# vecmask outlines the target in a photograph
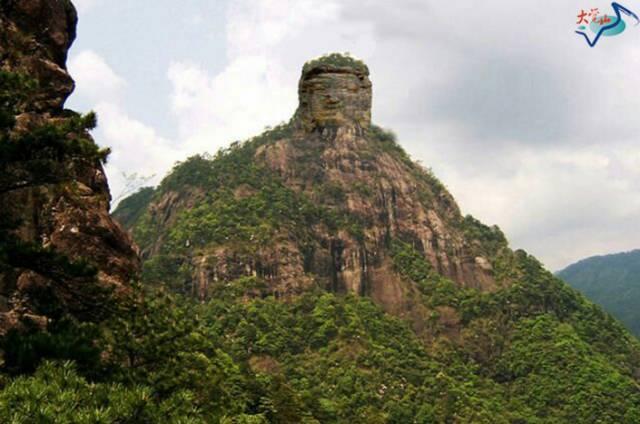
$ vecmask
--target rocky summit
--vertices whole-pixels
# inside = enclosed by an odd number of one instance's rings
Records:
[[[497,278],[490,255],[496,253],[469,229],[476,221],[463,218],[452,196],[430,172],[410,160],[394,140],[394,136],[371,123],[372,86],[367,65],[347,56],[333,55],[311,61],[304,66],[299,85],[299,105],[291,121],[219,155],[220,161],[236,161],[241,177],[222,181],[215,176],[221,164],[195,157],[178,166],[153,195],[136,222],[128,222],[123,213],[133,199],[125,200],[115,215],[136,234],[150,273],[155,266],[181,265],[189,291],[204,299],[213,285],[245,276],[255,276],[264,281],[266,292],[287,297],[316,285],[337,292],[348,292],[371,297],[388,311],[401,315],[413,314],[419,323],[420,308],[414,301],[418,290],[394,268],[391,252],[394,246],[405,245],[419,253],[431,270],[463,287],[487,291],[509,284],[508,279]],[[206,233],[206,211],[220,208],[237,208],[240,215],[231,217],[212,232],[238,225],[240,231],[230,230],[222,239]],[[279,221],[265,228],[241,217],[254,201],[263,201],[254,219],[269,221],[271,216]],[[266,193],[265,182],[275,185],[290,204],[278,204],[281,199]],[[181,175],[195,173],[196,166],[201,168],[195,178],[176,186]],[[500,230],[482,227],[483,231],[502,237]]]
[[[589,421],[598,409],[608,416],[603,422],[631,422],[638,417],[640,354],[637,342],[606,314],[545,270],[537,260],[521,250],[512,250],[500,229],[463,215],[446,187],[427,169],[412,161],[389,132],[371,122],[372,88],[367,65],[347,55],[329,54],[304,64],[298,87],[299,105],[289,121],[211,155],[197,155],[177,164],[157,188],[146,188],[121,202],[114,214],[140,246],[143,262],[142,281],[149,287],[161,287],[197,301],[230,352],[259,377],[282,378],[302,403],[292,408],[302,415],[266,414],[274,422],[303,422],[307,413],[319,422],[487,422],[552,422]],[[603,380],[616,381],[615,400],[603,407]],[[584,398],[592,407],[586,412]],[[283,412],[291,406],[280,403]]]

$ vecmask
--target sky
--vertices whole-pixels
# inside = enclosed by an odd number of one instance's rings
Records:
[[[628,29],[616,37],[603,37],[593,49],[575,33],[578,12],[598,8],[602,15],[611,12],[611,4],[597,0],[502,0],[441,2],[420,0],[135,0],[74,0],[79,13],[78,38],[69,55],[68,69],[78,85],[66,106],[82,112],[96,110],[100,126],[93,132],[97,142],[113,151],[106,169],[115,200],[125,192],[126,176],[137,175],[156,185],[175,163],[197,153],[214,152],[236,140],[243,140],[291,117],[297,105],[297,82],[304,62],[327,52],[348,52],[368,63],[373,85],[373,121],[396,132],[399,142],[412,156],[434,171],[456,198],[463,212],[502,228],[514,248],[524,248],[554,271],[584,257],[640,248],[640,141],[636,129],[640,105],[640,28],[627,19]],[[624,6],[640,14],[640,0],[623,0]]]

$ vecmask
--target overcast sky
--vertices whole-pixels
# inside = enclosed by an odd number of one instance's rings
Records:
[[[596,7],[611,14],[608,2],[519,0],[460,1],[316,0],[74,0],[80,15],[78,38],[70,54],[69,68],[78,85],[67,106],[80,111],[97,110],[100,125],[94,134],[97,142],[114,150],[107,168],[114,197],[123,191],[123,173],[163,177],[174,162],[199,152],[212,151],[261,132],[264,127],[288,120],[297,105],[297,81],[304,61],[329,51],[347,51],[364,60],[370,67],[374,93],[373,121],[396,132],[402,146],[416,159],[433,169],[457,199],[463,211],[504,229],[514,248],[524,248],[554,270],[587,256],[640,248],[640,141],[636,127],[640,110],[640,27],[631,25],[618,37],[603,37],[594,49],[574,33],[578,11]],[[640,0],[622,0],[624,5],[640,15]]]

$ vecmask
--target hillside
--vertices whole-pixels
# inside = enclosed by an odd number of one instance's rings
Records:
[[[577,262],[558,272],[557,276],[565,281],[585,295],[588,299],[601,306],[624,324],[631,332],[640,337],[640,249],[631,252],[591,257]]]
[[[218,423],[229,424],[298,423],[640,423],[640,344],[617,321],[544,269],[537,260],[523,251],[512,251],[501,231],[462,214],[452,196],[436,177],[408,157],[391,132],[374,125],[371,119],[372,86],[367,65],[346,55],[331,54],[304,64],[298,88],[300,104],[290,121],[212,155],[198,155],[176,165],[157,188],[148,188],[122,201],[114,216],[129,230],[140,249],[107,213],[110,195],[102,167],[110,151],[99,148],[88,133],[96,124],[95,114],[80,115],[63,107],[74,85],[65,68],[66,54],[75,35],[76,12],[69,0],[8,0],[0,3],[0,149],[0,331],[0,423]]]
[[[618,323],[541,267],[540,263],[523,251],[512,251],[501,231],[462,214],[446,187],[428,170],[411,161],[391,133],[371,123],[372,88],[366,64],[334,53],[304,65],[298,87],[299,107],[290,121],[212,155],[196,156],[178,164],[152,193],[149,188],[125,200],[114,214],[131,231],[143,254],[143,281],[199,300],[207,311],[220,310],[219,336],[239,342],[240,355],[258,375],[282,378],[300,400],[298,408],[321,422],[554,422],[634,421],[638,405],[639,346]],[[613,377],[617,402],[606,400],[603,382]],[[369,316],[361,308],[373,311],[380,309],[391,315]],[[445,383],[444,399],[431,389]]]

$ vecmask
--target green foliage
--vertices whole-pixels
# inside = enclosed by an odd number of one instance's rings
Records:
[[[569,422],[592,423],[600,422],[631,423],[636,421],[640,415],[640,394],[635,383],[620,373],[606,358],[595,352],[579,335],[571,325],[559,322],[555,317],[545,314],[532,319],[523,320],[517,325],[508,349],[503,354],[497,366],[501,379],[511,381],[512,402],[525,406],[536,422]]]
[[[315,209],[291,190],[276,182],[266,183],[257,193],[241,197],[236,195],[229,189],[223,189],[209,194],[207,202],[203,202],[193,208],[180,213],[176,223],[171,229],[165,247],[166,251],[177,252],[188,246],[202,247],[223,244],[229,242],[244,242],[248,246],[257,247],[270,240],[280,227],[298,228],[302,231],[319,219]]]
[[[89,138],[85,136],[86,130],[95,125],[95,114],[89,114],[83,117],[77,116],[69,118],[62,123],[48,124],[35,128],[30,131],[0,138],[0,195],[17,189],[45,184],[55,184],[71,181],[73,177],[71,164],[75,161],[86,161],[90,163],[98,161],[105,162],[111,150],[107,149],[101,149]]]
[[[230,147],[220,150],[212,157],[208,155],[197,155],[189,158],[184,162],[176,164],[171,172],[161,183],[158,191],[161,193],[173,190],[182,190],[186,187],[197,187],[212,191],[227,187],[235,187],[245,184],[254,189],[260,188],[264,178],[271,179],[272,175],[268,169],[255,163],[254,156],[258,147],[274,142],[289,135],[292,130],[289,124],[282,124],[276,127],[267,129],[265,132],[242,143],[238,142],[232,143]]]
[[[467,240],[478,241],[481,249],[481,253],[490,258],[495,258],[500,250],[508,247],[508,243],[504,234],[499,227],[495,226],[490,227],[482,223],[471,215],[466,215],[462,221],[462,228]]]
[[[351,68],[363,74],[367,75],[369,74],[369,70],[365,63],[355,58],[351,57],[349,53],[330,53],[309,61],[304,64],[302,72],[303,76],[307,75],[315,69],[321,67],[344,67]]]
[[[121,201],[116,209],[112,214],[115,219],[127,229],[131,229],[144,213],[149,205],[155,193],[154,187],[144,187]]]
[[[572,265],[561,271],[557,275],[585,295],[589,299],[602,307],[622,322],[631,331],[637,336],[640,336],[640,309],[638,305],[640,301],[640,250],[630,252],[589,258]]]
[[[21,103],[25,101],[33,91],[36,86],[36,82],[28,78],[24,75],[0,70],[0,133],[3,133],[12,128],[15,122],[15,116]]]
[[[135,302],[108,325],[104,343],[109,352],[109,366],[113,371],[113,378],[128,385],[142,385],[152,388],[154,397],[163,401],[171,398],[175,393],[187,391],[191,394],[191,405],[206,408],[208,417],[218,419],[230,412],[239,412],[244,408],[245,398],[235,387],[242,379],[239,369],[228,355],[221,351],[215,341],[201,324],[198,316],[188,302],[178,302],[176,298],[161,291],[146,293],[144,301]]]
[[[3,367],[5,372],[16,375],[34,372],[42,360],[73,360],[84,372],[91,373],[100,368],[100,349],[93,343],[100,335],[99,329],[95,324],[78,322],[69,316],[59,320],[55,320],[50,323],[46,331],[36,328],[25,330],[12,330],[0,339],[0,349],[3,353]]]
[[[298,417],[291,421],[269,416],[272,422],[362,422],[388,422],[403,423],[422,415],[422,422],[439,418],[444,422],[458,416],[474,422],[491,422],[491,410],[477,411],[482,402],[465,395],[474,390],[488,398],[492,384],[481,383],[463,368],[445,377],[441,372],[441,365],[429,356],[406,322],[388,316],[369,300],[353,296],[339,297],[328,293],[317,292],[304,295],[289,304],[271,298],[241,303],[214,300],[204,306],[205,320],[227,343],[232,356],[249,362],[266,363],[271,366],[256,366],[259,380],[268,381],[269,402],[262,401],[262,406],[278,402],[280,390],[285,390],[289,417]],[[454,387],[464,396],[455,401],[440,393]],[[424,409],[424,404],[431,405],[428,411]],[[283,388],[283,375],[287,382]]]
[[[428,306],[456,306],[465,298],[469,295],[468,291],[457,288],[455,284],[450,280],[443,277],[434,271],[430,263],[414,247],[407,243],[397,240],[392,240],[391,252],[394,268],[398,273],[416,284],[423,296],[423,303]]]
[[[76,160],[105,161],[109,153],[109,149],[101,149],[85,134],[96,126],[96,116],[94,112],[83,116],[72,114],[59,122],[40,125],[25,132],[12,133],[15,123],[15,115],[19,113],[19,107],[29,96],[37,84],[23,75],[0,70],[0,195],[16,189],[42,184],[51,184],[69,180],[72,176],[69,169],[70,162]]]
[[[467,318],[458,343],[437,342],[426,347],[405,321],[389,316],[366,298],[311,291],[284,303],[274,298],[248,298],[244,295],[260,283],[251,277],[224,285],[208,303],[198,304],[165,292],[149,291],[105,325],[97,344],[106,353],[94,370],[46,363],[32,376],[9,380],[0,395],[0,417],[48,416],[64,404],[60,422],[90,420],[98,422],[151,422],[162,412],[166,423],[184,416],[185,422],[274,423],[375,422],[403,424],[409,422],[537,423],[604,422],[633,423],[638,417],[639,394],[632,375],[634,361],[617,345],[602,345],[597,334],[588,336],[578,322],[587,321],[588,304],[577,303],[564,314],[531,306],[507,319],[512,303],[525,301],[511,293],[506,304],[496,300],[507,294],[478,294],[490,305]],[[405,244],[394,246],[396,264],[407,268],[406,278],[429,279],[432,272]],[[620,335],[620,329],[596,321],[599,331]],[[535,263],[521,256],[523,272],[535,272]],[[631,344],[628,352],[639,350]],[[545,302],[535,297],[530,302]]]
[[[204,423],[197,413],[190,394],[186,392],[176,392],[167,399],[155,402],[149,388],[138,386],[127,387],[116,383],[91,383],[80,375],[72,363],[66,362],[58,364],[48,362],[41,366],[33,376],[17,378],[9,383],[0,393],[0,421],[7,423],[137,423]]]

